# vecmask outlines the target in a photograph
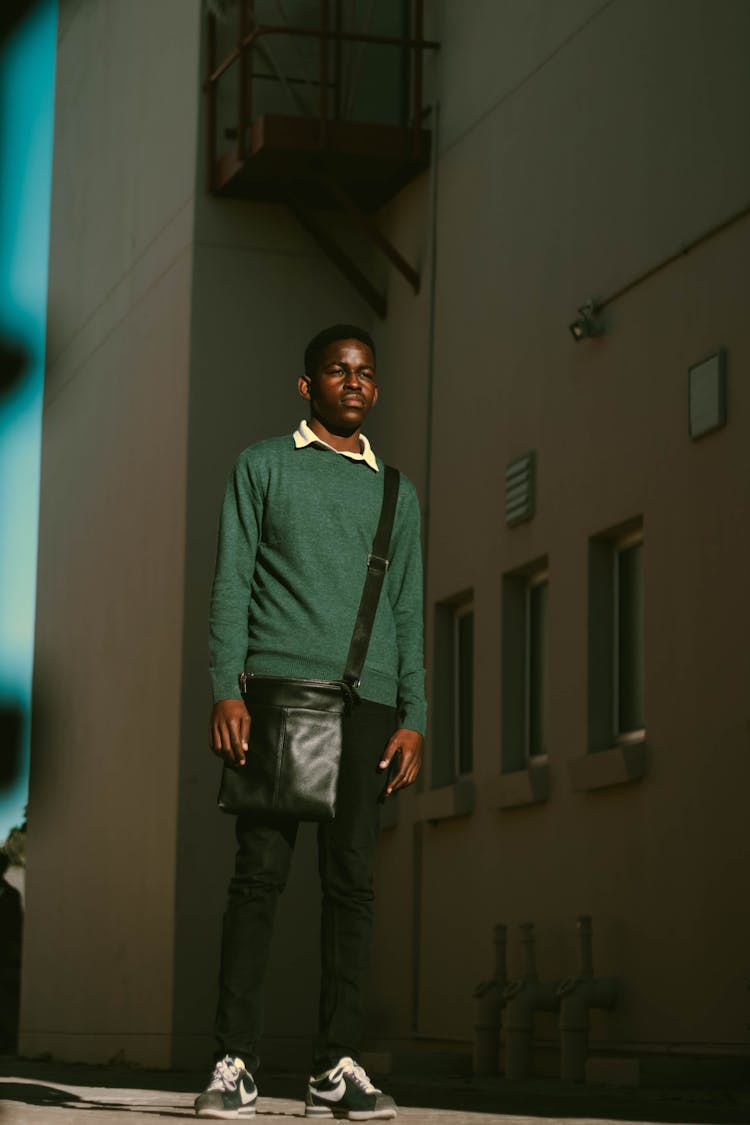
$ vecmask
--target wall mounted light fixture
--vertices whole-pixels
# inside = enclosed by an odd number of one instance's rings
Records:
[[[569,329],[575,341],[579,342],[587,338],[601,336],[604,332],[604,328],[598,316],[600,307],[592,297],[578,309],[579,316],[569,325]]]

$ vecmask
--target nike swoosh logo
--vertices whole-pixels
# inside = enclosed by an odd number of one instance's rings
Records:
[[[334,1102],[341,1100],[345,1092],[346,1088],[345,1082],[342,1077],[334,1088],[327,1090],[313,1089],[316,1096],[325,1100]]]

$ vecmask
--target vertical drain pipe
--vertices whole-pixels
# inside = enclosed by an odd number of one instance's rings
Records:
[[[506,1020],[506,1076],[510,1079],[525,1079],[530,1071],[533,1018],[535,1010],[556,1010],[558,981],[540,981],[537,974],[534,943],[534,928],[532,923],[521,924],[521,942],[523,954],[523,977],[507,986],[503,995],[507,1009]]]
[[[430,540],[433,426],[437,268],[438,241],[437,230],[440,124],[440,103],[436,99],[431,106],[432,132],[429,192],[429,224],[427,233],[430,247],[429,285],[427,319],[427,346],[425,402],[424,501],[422,528],[424,583],[423,608],[424,621],[428,622],[428,584],[430,580]],[[419,1028],[421,979],[421,945],[422,921],[421,904],[424,825],[418,822],[414,824],[412,934],[412,987],[411,1020],[413,1033],[417,1033]],[[427,766],[426,762],[417,782],[417,792],[422,792]]]
[[[475,1002],[474,1071],[476,1075],[494,1075],[499,1073],[501,1010],[504,1004],[503,994],[507,984],[506,958],[507,936],[507,926],[498,923],[493,930],[495,957],[495,969],[493,978],[477,985],[473,993]]]
[[[592,946],[592,921],[590,915],[580,915],[577,921],[580,947],[580,964],[578,976],[566,978],[560,985],[557,993],[561,1003],[559,1023],[560,1035],[560,1076],[564,1081],[584,1082],[588,1050],[589,1014],[590,1009],[612,1009],[616,1000],[616,981],[611,978],[595,978],[593,971]]]

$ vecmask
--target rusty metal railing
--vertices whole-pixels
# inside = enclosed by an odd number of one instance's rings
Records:
[[[238,65],[237,116],[236,141],[239,162],[246,160],[249,129],[254,119],[253,84],[255,69],[254,53],[265,37],[283,36],[317,39],[319,43],[317,80],[312,83],[319,86],[318,123],[318,144],[323,149],[328,145],[330,121],[340,119],[341,51],[344,42],[401,48],[409,53],[411,77],[411,95],[403,128],[405,133],[411,132],[414,156],[420,151],[423,111],[423,52],[427,49],[438,49],[439,43],[423,38],[423,0],[413,0],[413,36],[390,36],[342,30],[341,4],[336,2],[333,22],[331,21],[330,0],[320,0],[319,27],[254,24],[251,0],[239,0],[237,44],[222,60],[217,60],[216,18],[211,13],[207,17],[207,74],[204,86],[207,98],[207,139],[209,174],[209,188],[213,190],[217,157],[217,89],[219,81],[233,66]],[[335,94],[334,111],[331,115],[330,96],[331,85]],[[335,46],[332,77],[331,72],[331,44]],[[257,77],[275,77],[265,74]]]

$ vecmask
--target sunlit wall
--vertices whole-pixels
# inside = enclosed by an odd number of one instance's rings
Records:
[[[29,360],[20,379],[0,397],[0,706],[20,711],[22,728],[20,767],[14,780],[0,791],[0,843],[12,827],[21,822],[27,795],[30,699],[32,671],[41,429],[53,127],[54,78],[57,19],[57,0],[41,0],[4,45],[0,53],[0,330],[4,338],[25,349]]]

